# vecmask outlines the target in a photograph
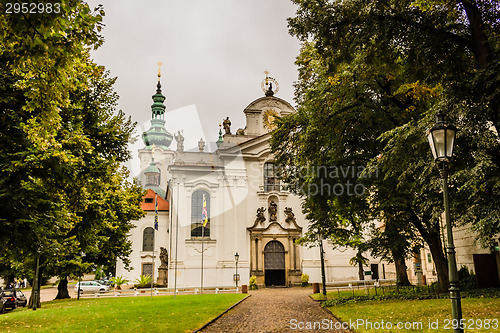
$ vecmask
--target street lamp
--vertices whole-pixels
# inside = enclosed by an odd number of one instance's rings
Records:
[[[457,130],[455,126],[446,122],[442,113],[436,114],[436,123],[433,127],[429,129],[427,134],[432,153],[436,162],[438,163],[440,175],[442,179],[442,183],[445,209],[445,219],[447,230],[447,234],[448,242],[447,246],[448,264],[450,287],[450,297],[452,305],[452,312],[454,332],[463,332],[461,320],[462,316],[460,293],[458,285],[458,278],[453,237],[450,214],[448,191],[448,166],[452,159],[454,143]]]
[[[319,242],[320,250],[321,267],[322,283],[322,289],[324,298],[326,299],[326,280],[325,269],[324,260],[323,241],[323,235],[321,234],[317,234],[316,237]]]
[[[78,286],[77,291],[77,300],[81,299],[80,298],[81,289],[82,273],[82,269],[80,264],[80,270]],[[83,259],[86,255],[85,253],[81,252],[81,260],[83,264]]]
[[[238,288],[238,267],[239,255],[237,251],[235,255],[234,258],[235,256],[236,270],[235,278],[236,284],[236,291]]]

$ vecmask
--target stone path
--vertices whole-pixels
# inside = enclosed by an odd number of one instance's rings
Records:
[[[246,332],[299,332],[303,331],[310,332],[347,332],[349,331],[335,329],[335,323],[337,323],[337,327],[341,327],[335,318],[320,307],[319,303],[312,300],[307,296],[312,292],[311,288],[298,288],[267,288],[249,292],[252,296],[247,299],[201,331],[205,333],[214,332]]]

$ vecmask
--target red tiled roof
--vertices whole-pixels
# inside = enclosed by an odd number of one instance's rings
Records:
[[[146,195],[142,198],[144,199],[142,203],[141,204],[141,208],[145,211],[154,211],[155,209],[155,201],[154,203],[156,193],[152,190],[148,188]],[[169,202],[159,196],[157,196],[158,204],[158,211],[168,211],[169,209]],[[146,202],[144,201],[148,198],[153,198],[152,202]]]

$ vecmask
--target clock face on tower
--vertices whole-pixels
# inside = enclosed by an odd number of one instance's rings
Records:
[[[263,115],[263,119],[264,127],[269,130],[272,130],[276,128],[276,126],[274,123],[275,119],[278,117],[278,113],[273,109],[268,109],[264,111]]]

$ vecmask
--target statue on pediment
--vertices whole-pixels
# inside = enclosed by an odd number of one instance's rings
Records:
[[[265,219],[264,213],[266,209],[265,207],[261,207],[257,209],[256,223],[261,223],[265,222],[266,218]]]
[[[269,204],[268,213],[269,211],[269,218],[270,222],[274,222],[277,221],[277,204],[273,201],[272,200]]]
[[[293,212],[291,207],[285,207],[284,211],[286,218],[285,217],[285,222],[290,223],[292,223],[296,221],[295,216]]]
[[[225,134],[231,134],[230,128],[231,124],[231,120],[230,122],[229,117],[227,117],[223,122],[223,127],[225,131]]]
[[[177,142],[177,151],[182,152],[184,151],[184,138],[180,131],[179,130],[177,136],[174,132],[174,137]]]

